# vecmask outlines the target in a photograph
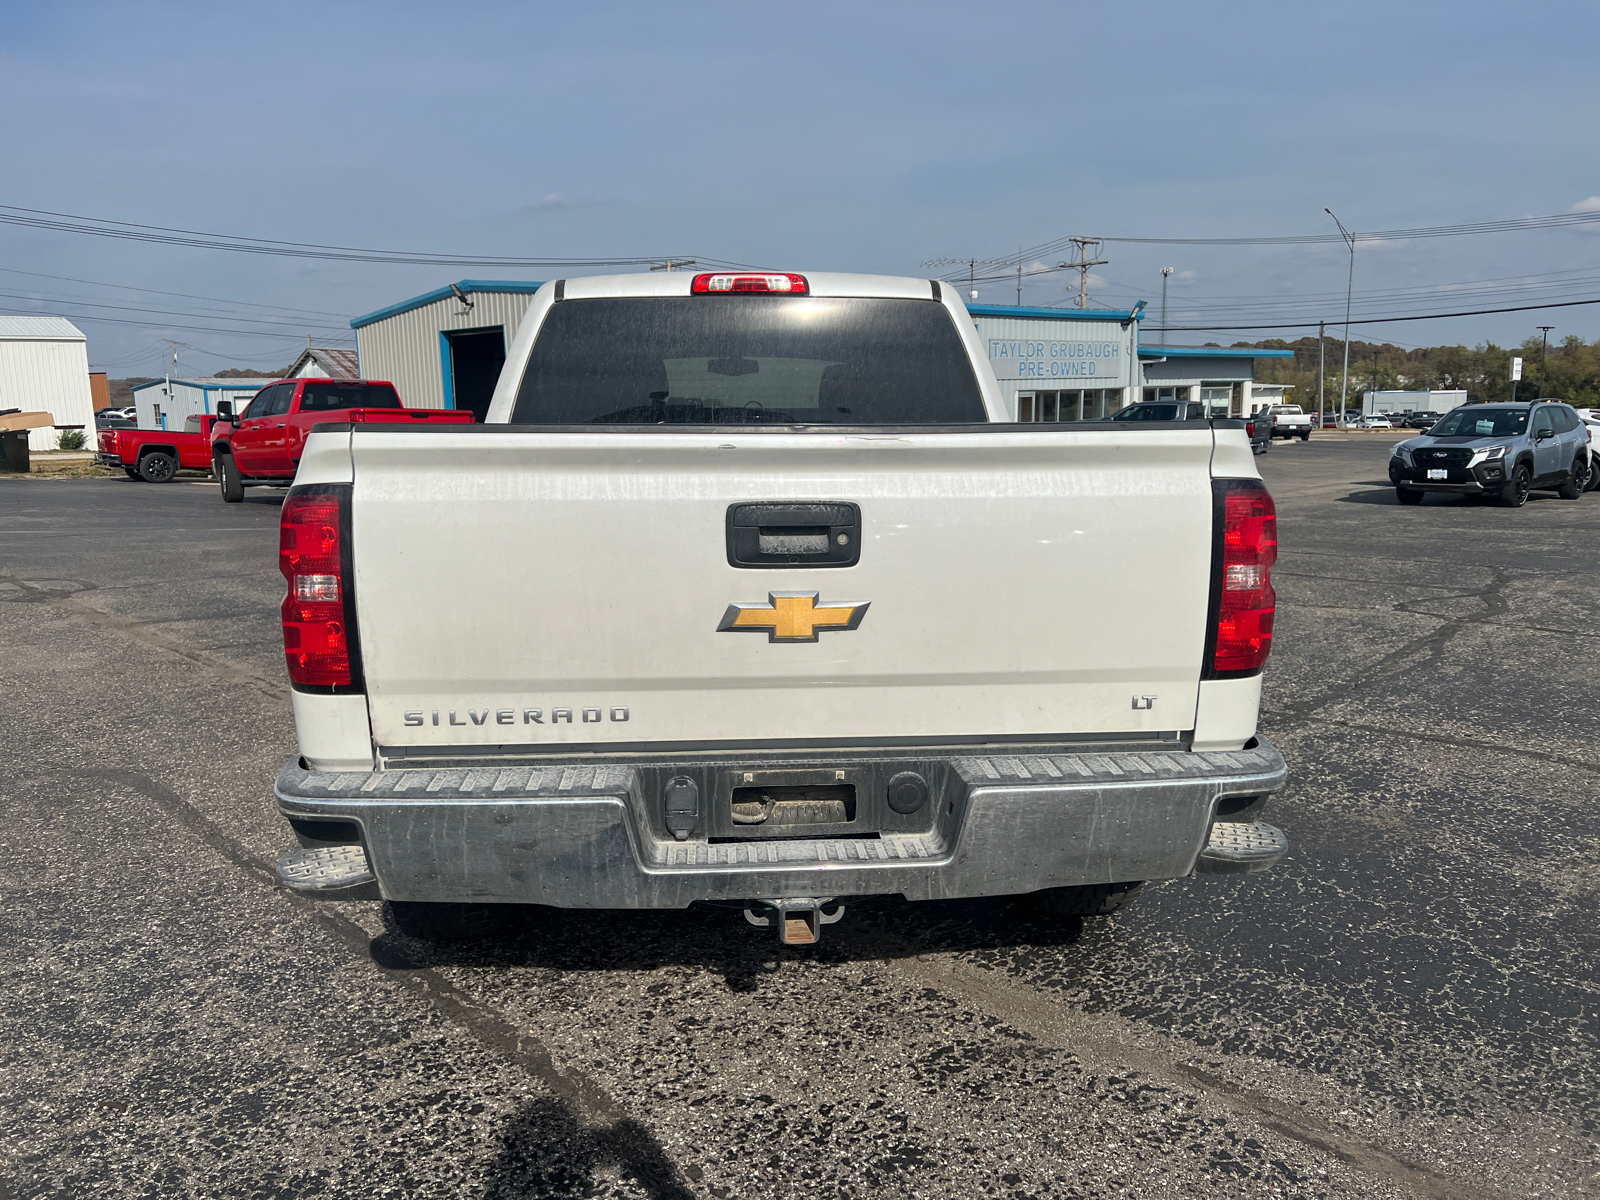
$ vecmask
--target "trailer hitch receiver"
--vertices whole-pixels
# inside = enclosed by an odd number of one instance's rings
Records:
[[[744,913],[747,922],[758,927],[776,926],[780,942],[787,945],[810,945],[819,942],[821,926],[837,922],[844,914],[844,904],[837,904],[830,898],[785,898],[787,899],[753,900],[745,902]]]

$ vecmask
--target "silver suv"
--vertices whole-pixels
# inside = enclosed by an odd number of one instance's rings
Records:
[[[1507,507],[1521,507],[1532,489],[1555,489],[1563,499],[1578,499],[1589,483],[1593,467],[1586,430],[1576,411],[1564,403],[1546,400],[1527,402],[1464,405],[1445,415],[1424,434],[1395,445],[1388,473],[1401,504],[1419,504],[1427,491],[1490,495]]]

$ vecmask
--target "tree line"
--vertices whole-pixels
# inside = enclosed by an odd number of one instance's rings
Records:
[[[1517,349],[1486,342],[1473,347],[1457,344],[1407,349],[1393,344],[1350,340],[1349,406],[1359,408],[1362,393],[1368,390],[1466,390],[1469,403],[1511,399],[1510,360],[1514,355],[1524,358],[1523,377],[1516,387],[1517,399],[1557,398],[1579,407],[1600,407],[1600,338],[1592,343],[1572,334],[1543,348],[1539,335],[1528,338]],[[1314,410],[1318,397],[1318,338],[1311,336],[1289,341],[1281,339],[1233,343],[1238,348],[1294,350],[1294,358],[1256,360],[1256,382],[1294,385],[1294,402]],[[1343,340],[1326,337],[1325,401],[1329,410],[1338,409],[1344,350]]]

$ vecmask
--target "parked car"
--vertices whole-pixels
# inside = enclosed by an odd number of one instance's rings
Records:
[[[1395,427],[1386,414],[1374,414],[1362,418],[1358,427],[1364,429],[1391,429]]]
[[[1309,439],[1313,430],[1313,417],[1305,413],[1300,405],[1273,405],[1265,410],[1274,424],[1270,436],[1287,438],[1298,437],[1303,441]]]
[[[1251,417],[1246,419],[1246,432],[1251,444],[1253,454],[1263,454],[1269,452],[1274,434],[1274,413],[1267,409],[1263,409]]]
[[[299,743],[271,790],[299,845],[277,860],[276,878],[306,899],[385,899],[401,932],[437,940],[492,931],[511,905],[679,911],[698,901],[730,903],[787,944],[813,944],[851,896],[957,899],[1026,894],[1042,911],[1076,918],[1112,912],[1149,880],[1264,869],[1283,857],[1288,839],[1258,817],[1287,768],[1257,727],[1259,681],[1272,641],[1277,533],[1272,498],[1243,459],[1243,422],[1157,419],[1061,424],[1016,424],[955,287],[860,274],[727,273],[608,276],[548,283],[531,299],[484,427],[429,423],[402,437],[371,423],[313,429],[281,515],[282,629]],[[1116,590],[1116,620],[1094,622],[997,617],[995,581],[1020,597]]]
[[[1429,412],[1417,412],[1408,415],[1401,424],[1403,428],[1422,429],[1428,429],[1440,419],[1441,414]]]
[[[1205,404],[1187,400],[1139,401],[1122,409],[1113,415],[1112,419],[1120,421],[1155,421],[1200,420],[1208,419]]]
[[[422,426],[472,423],[474,414],[464,409],[406,409],[390,382],[343,379],[294,378],[261,389],[242,412],[235,414],[229,401],[218,401],[218,422],[212,427],[210,461],[225,502],[241,502],[245,486],[290,484],[296,474],[306,436],[315,425],[330,422]]]
[[[1521,507],[1532,489],[1554,489],[1564,499],[1575,500],[1590,487],[1592,468],[1590,431],[1574,410],[1564,403],[1535,402],[1467,405],[1454,410],[1432,426],[1425,435],[1396,444],[1389,465],[1389,476],[1401,504],[1418,504],[1428,491],[1492,495],[1506,506]]]
[[[96,460],[101,466],[123,470],[130,478],[156,483],[164,483],[172,480],[180,468],[209,472],[212,464],[210,442],[214,416],[204,415],[187,418],[184,431],[156,430],[141,430],[129,427],[100,428],[97,432]]]
[[[1588,409],[1576,410],[1581,418],[1590,442],[1590,455],[1591,469],[1588,490],[1600,490],[1600,410]]]

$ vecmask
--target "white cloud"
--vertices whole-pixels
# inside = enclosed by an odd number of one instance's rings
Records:
[[[1600,211],[1600,194],[1581,201],[1571,206],[1568,211],[1574,213],[1595,212]]]

